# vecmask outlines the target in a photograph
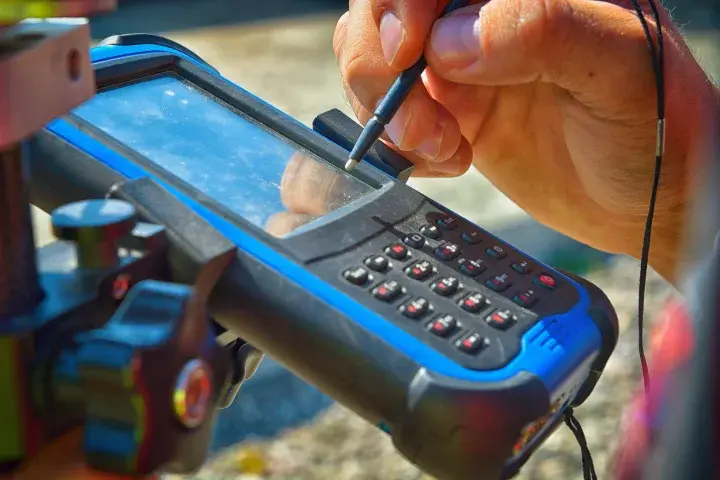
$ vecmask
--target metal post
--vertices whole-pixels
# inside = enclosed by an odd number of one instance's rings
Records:
[[[0,319],[24,313],[37,305],[44,295],[39,283],[35,252],[32,220],[25,174],[24,152],[26,147],[24,143],[19,143],[0,152]]]

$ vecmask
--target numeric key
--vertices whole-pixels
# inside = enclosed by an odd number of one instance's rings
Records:
[[[428,329],[433,333],[441,337],[447,337],[453,331],[457,328],[457,320],[453,316],[449,315],[444,315],[434,320],[428,325]]]
[[[398,282],[394,280],[390,280],[385,282],[373,290],[373,295],[379,300],[387,302],[390,302],[395,299],[399,296],[404,293],[404,289]]]
[[[471,313],[477,313],[481,311],[487,307],[490,303],[482,294],[478,293],[473,293],[463,298],[459,303],[460,307],[464,310]]]
[[[347,270],[343,273],[343,277],[349,282],[355,285],[361,286],[367,283],[372,280],[372,277],[366,269],[362,267],[355,267]]]
[[[472,332],[457,343],[457,347],[462,351],[466,353],[472,354],[476,353],[481,350],[486,343],[486,341],[480,334]]]
[[[472,260],[464,259],[460,261],[460,269],[464,274],[474,278],[478,276],[487,270],[485,263],[481,260]]]
[[[383,272],[389,269],[390,263],[387,258],[381,255],[376,255],[378,256],[373,256],[366,259],[364,263],[369,268],[377,272]]]
[[[436,257],[442,260],[446,261],[450,261],[455,259],[461,254],[461,250],[459,246],[450,242],[446,242],[438,247],[435,251]]]
[[[485,320],[488,324],[498,329],[502,330],[506,330],[515,323],[516,319],[508,309],[504,309],[502,310],[497,310],[486,317]]]
[[[458,279],[454,277],[445,277],[441,278],[431,286],[432,290],[439,295],[444,296],[450,296],[454,294],[458,291],[460,287],[460,283]]]
[[[419,297],[402,305],[399,310],[405,316],[412,319],[417,319],[423,316],[433,310],[433,307],[427,299]]]
[[[406,274],[413,279],[421,281],[426,279],[435,273],[436,269],[431,263],[425,260],[423,260],[415,263],[409,267],[405,270]]]
[[[398,243],[389,246],[385,249],[385,253],[392,258],[398,260],[404,260],[409,257],[409,252],[407,248],[403,245]]]

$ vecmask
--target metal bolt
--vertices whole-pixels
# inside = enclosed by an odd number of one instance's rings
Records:
[[[110,268],[118,264],[118,241],[132,231],[136,223],[136,211],[132,204],[120,200],[110,199],[97,199],[77,202],[62,206],[52,212],[52,224],[54,233],[59,240],[75,242],[79,265],[83,268]]]
[[[175,412],[178,418],[185,427],[190,428],[195,428],[202,424],[205,418],[209,405],[211,393],[211,381],[209,371],[204,362],[198,359],[193,359],[184,366],[177,379],[173,400]]]

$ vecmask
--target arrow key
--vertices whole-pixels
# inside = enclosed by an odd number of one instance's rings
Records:
[[[500,293],[506,291],[512,284],[509,275],[504,273],[493,277],[485,282],[486,286],[496,292]]]

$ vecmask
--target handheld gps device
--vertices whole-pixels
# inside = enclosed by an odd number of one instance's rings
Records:
[[[148,35],[129,35],[110,38],[92,50],[98,95],[46,128],[31,144],[32,202],[47,211],[67,202],[113,195],[133,202],[145,219],[185,233],[183,238],[200,248],[221,238],[238,246],[237,258],[222,276],[208,303],[215,322],[274,358],[301,377],[388,433],[401,454],[436,478],[458,480],[512,477],[538,445],[561,423],[564,409],[581,404],[590,395],[618,339],[617,319],[611,304],[598,288],[584,280],[541,263],[404,184],[413,166],[395,152],[378,144],[350,175],[342,168],[360,126],[335,109],[317,117],[312,130],[237,86],[192,52],[164,38]],[[191,267],[181,262],[172,267],[179,271]]]

